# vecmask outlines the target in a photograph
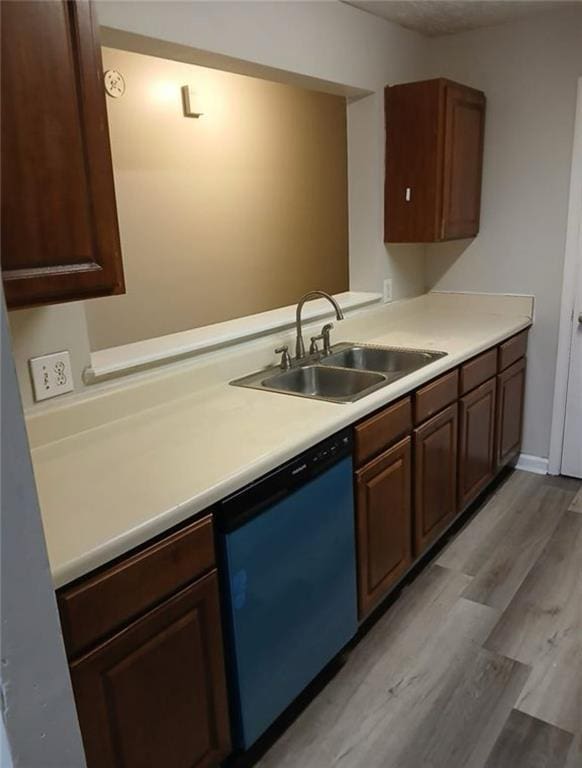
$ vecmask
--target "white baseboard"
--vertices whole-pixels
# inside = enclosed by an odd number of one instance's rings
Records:
[[[521,453],[518,458],[515,468],[521,470],[537,474],[545,475],[548,474],[549,462],[548,458],[544,458],[533,455]]]

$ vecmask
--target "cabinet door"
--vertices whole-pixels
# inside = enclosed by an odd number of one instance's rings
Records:
[[[88,768],[148,768],[155,765],[170,768],[198,768],[216,765],[227,753],[229,746],[229,730],[216,571],[212,572],[158,607],[70,666]]]
[[[2,40],[1,64],[2,178],[2,268],[7,304],[12,307],[54,302],[124,292],[124,286],[116,210],[97,21],[87,0],[42,0],[38,2],[5,2],[1,4]]]
[[[450,239],[476,236],[479,230],[485,106],[485,97],[481,92],[452,83],[447,83],[445,95],[445,125],[444,148],[443,193],[443,207],[440,239]]]
[[[431,80],[394,86],[385,88],[386,154],[385,181],[385,229],[384,238],[386,242],[433,242],[438,239],[437,227],[439,223],[441,194],[440,183],[442,133],[439,129],[442,107],[441,80]]]
[[[407,569],[411,562],[411,440],[408,436],[356,473],[357,499],[358,575],[359,609],[360,618],[365,617]]]
[[[415,480],[414,557],[421,555],[429,545],[439,535],[455,516],[456,512],[457,464],[457,431],[458,427],[457,402],[447,408],[414,431]]]
[[[497,376],[497,421],[496,456],[498,469],[502,467],[518,455],[520,450],[522,437],[526,363],[525,358],[523,358]]]
[[[460,429],[459,434],[459,509],[464,510],[494,476],[495,460],[495,419],[496,379],[492,378],[460,399],[459,408]]]

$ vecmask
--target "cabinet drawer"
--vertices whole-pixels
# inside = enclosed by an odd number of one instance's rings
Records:
[[[207,516],[158,542],[69,588],[65,588],[58,593],[58,602],[67,653],[71,657],[122,626],[179,589],[213,566],[215,562],[212,517]]]
[[[464,364],[460,367],[460,396],[464,395],[495,376],[497,372],[497,349],[493,348]]]
[[[415,392],[415,425],[419,424],[440,411],[455,401],[458,397],[458,370],[456,369],[435,380]]]
[[[500,372],[504,370],[526,354],[528,331],[527,329],[499,345],[498,360],[498,369]]]
[[[365,421],[357,425],[354,430],[355,446],[355,457],[356,465],[359,466],[389,446],[412,429],[412,413],[411,398],[407,397],[386,408]]]

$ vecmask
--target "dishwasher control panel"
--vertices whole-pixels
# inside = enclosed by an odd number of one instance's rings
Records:
[[[345,434],[340,437],[325,442],[322,447],[315,447],[311,456],[311,465],[314,466],[324,463],[339,456],[346,455],[351,448],[351,430],[349,434]]]

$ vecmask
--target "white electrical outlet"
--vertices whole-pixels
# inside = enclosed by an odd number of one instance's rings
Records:
[[[388,278],[383,281],[383,301],[386,303],[392,301],[392,278]]]
[[[69,351],[60,352],[30,359],[29,362],[35,398],[37,402],[70,392],[74,389]]]

